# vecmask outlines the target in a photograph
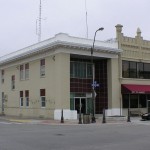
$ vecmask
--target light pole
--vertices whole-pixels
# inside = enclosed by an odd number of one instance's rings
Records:
[[[94,123],[96,122],[95,115],[95,91],[94,82],[95,78],[94,80],[95,77],[94,70],[93,57],[94,47],[96,35],[97,32],[100,31],[104,30],[104,28],[102,27],[97,30],[96,31],[94,37],[93,46],[91,48],[91,56],[92,70],[92,105],[93,107],[92,118],[91,122]]]

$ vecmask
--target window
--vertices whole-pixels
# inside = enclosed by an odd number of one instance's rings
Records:
[[[139,62],[137,65],[137,77],[140,78],[144,78],[144,64]]]
[[[149,79],[150,79],[150,64],[146,63],[144,63],[144,78]]]
[[[24,80],[24,65],[20,65],[20,80]]]
[[[123,94],[122,98],[123,96],[123,108],[129,108],[130,105],[130,108],[146,108],[147,103],[146,105],[147,100],[146,99],[146,95],[144,94]]]
[[[15,88],[15,75],[12,75],[11,80],[11,89],[14,90]]]
[[[46,105],[46,100],[45,93],[45,89],[40,89],[40,93],[41,101],[41,107],[45,107]]]
[[[129,74],[130,78],[136,78],[137,76],[137,65],[136,64],[138,63],[134,62],[130,62],[130,70]]]
[[[122,75],[124,78],[128,78],[129,76],[129,62],[127,61],[123,61],[122,64]]]
[[[20,105],[22,108],[23,104],[23,91],[20,91]]]
[[[139,107],[142,108],[146,108],[146,95],[142,94],[140,95],[139,96]]]
[[[70,77],[73,77],[74,72],[73,68],[74,69],[73,65],[74,67],[74,63],[72,62],[70,62]]]
[[[20,80],[28,80],[29,78],[29,63],[21,65],[20,66]]]
[[[29,63],[28,63],[26,64],[25,65],[25,80],[29,79]]]
[[[4,70],[1,70],[1,82],[3,85],[4,81]]]
[[[92,78],[92,73],[93,75],[92,71],[93,73],[92,69],[93,64],[92,66],[92,64],[87,64],[87,76],[88,78]]]
[[[136,94],[131,94],[130,97],[130,108],[138,108],[139,107],[138,104],[138,95]]]
[[[42,59],[40,62],[40,76],[43,77],[45,76],[45,59]]]
[[[150,79],[150,63],[135,62],[131,61],[127,61],[123,60],[122,63],[122,77],[125,78],[139,78]]]
[[[122,98],[123,100],[123,108],[129,108],[129,94],[124,94]]]
[[[29,107],[29,90],[26,90],[25,93],[25,95],[26,107]]]
[[[73,78],[92,78],[92,64],[87,62],[71,62],[70,65],[70,76]]]

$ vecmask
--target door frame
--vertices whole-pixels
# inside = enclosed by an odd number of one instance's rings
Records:
[[[74,97],[74,111],[75,109],[75,99],[78,99],[76,98],[80,99],[80,106],[81,104],[81,99],[85,99],[85,111],[87,114],[87,97]]]

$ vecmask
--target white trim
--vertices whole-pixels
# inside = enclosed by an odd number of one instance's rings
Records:
[[[73,37],[66,34],[61,34],[63,33],[55,35],[55,37],[49,39],[36,44],[30,46],[12,53],[9,54],[2,57],[0,57],[0,63],[3,64],[10,62],[27,57],[30,55],[36,54],[37,53],[41,53],[46,50],[48,49],[48,50],[58,47],[62,47],[64,46],[68,48],[69,47],[77,49],[77,48],[82,49],[86,49],[90,50],[93,42],[93,40],[89,39],[85,39],[81,38]],[[96,41],[95,44],[95,51],[99,51],[111,53],[117,53],[115,54],[122,52],[122,50],[118,49],[118,45],[117,42],[112,43],[99,41]]]

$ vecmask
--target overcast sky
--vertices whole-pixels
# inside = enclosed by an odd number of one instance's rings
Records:
[[[112,38],[115,38],[116,34],[115,25],[118,24],[123,24],[123,31],[124,35],[132,37],[136,36],[136,31],[138,27],[141,29],[143,38],[150,41],[150,21],[149,17],[150,11],[150,0],[86,0],[86,9],[85,8],[85,0],[42,0],[42,34],[41,38],[44,40],[52,37],[56,34],[61,32],[63,33],[67,33],[72,36],[82,37],[86,37],[86,11],[87,8],[88,31],[88,38],[93,39],[95,31],[100,27],[104,27],[103,31],[97,33],[96,40],[104,40]],[[38,42],[38,38],[36,34],[36,21],[39,16],[39,4],[40,0],[0,0],[0,17],[1,21],[0,26],[0,56],[13,52]]]

